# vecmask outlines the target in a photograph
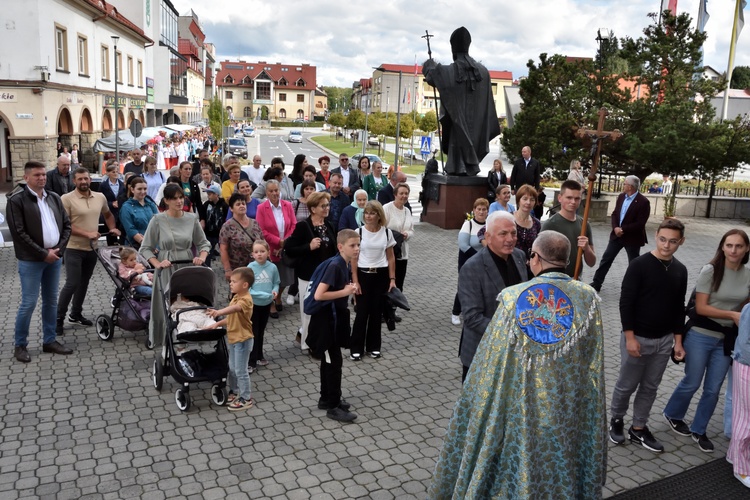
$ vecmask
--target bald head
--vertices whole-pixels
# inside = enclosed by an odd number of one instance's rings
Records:
[[[400,183],[406,183],[407,179],[407,178],[406,174],[400,171],[396,171],[391,175],[391,179],[390,180],[393,186],[395,186]]]
[[[67,155],[63,155],[57,158],[57,166],[58,170],[61,175],[68,175],[71,167],[71,158]]]

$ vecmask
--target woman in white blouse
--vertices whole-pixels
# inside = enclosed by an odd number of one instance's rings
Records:
[[[374,359],[381,358],[381,321],[385,301],[383,295],[396,286],[394,246],[396,242],[392,232],[386,228],[386,218],[381,204],[376,201],[369,201],[365,206],[363,215],[365,223],[358,231],[361,237],[359,255],[351,263],[353,281],[357,288],[357,305],[350,346],[350,360],[360,361],[365,351]]]
[[[403,291],[405,277],[408,261],[409,241],[414,233],[413,219],[411,211],[405,205],[408,200],[410,189],[409,185],[405,183],[400,183],[396,185],[394,192],[395,197],[393,202],[389,202],[383,207],[387,222],[387,227],[395,233],[399,234],[403,237],[403,241],[396,248],[401,247],[399,252],[394,250],[395,256],[395,267],[396,287]],[[401,322],[401,318],[395,314],[395,309],[391,306],[393,311],[390,317],[397,322]]]

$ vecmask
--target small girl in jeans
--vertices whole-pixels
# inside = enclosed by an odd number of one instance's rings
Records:
[[[137,252],[133,248],[127,247],[123,247],[120,251],[120,258],[121,262],[118,267],[118,273],[120,277],[127,281],[135,276],[130,285],[139,294],[151,296],[153,291],[152,286],[153,274],[144,272],[145,268],[142,264],[138,263],[136,259]]]
[[[253,262],[247,265],[253,272],[255,276],[255,281],[250,290],[254,305],[252,320],[254,339],[254,344],[249,360],[249,372],[253,373],[257,366],[266,366],[268,362],[263,355],[263,345],[264,331],[270,315],[271,305],[278,295],[280,283],[280,276],[276,265],[269,261],[268,257],[270,252],[268,243],[264,240],[256,240],[253,244],[252,250]]]

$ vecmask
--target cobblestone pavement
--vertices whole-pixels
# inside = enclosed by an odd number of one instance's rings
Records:
[[[395,332],[384,334],[382,360],[344,361],[343,393],[359,417],[352,425],[330,421],[317,406],[318,366],[292,344],[299,316],[297,307],[285,306],[280,319],[271,321],[266,334],[268,365],[252,374],[253,395],[258,405],[245,413],[233,413],[212,404],[206,383],[191,391],[194,407],[182,414],[175,405],[175,383],[167,378],[160,394],[153,388],[149,371],[155,354],[144,347],[145,334],[116,331],[112,342],[100,341],[92,328],[68,326],[63,342],[76,350],[68,357],[41,353],[39,308],[33,321],[29,349],[33,361],[25,365],[12,359],[14,319],[20,287],[12,248],[0,248],[0,273],[5,290],[0,301],[0,321],[6,325],[1,348],[0,370],[7,382],[0,395],[0,498],[202,498],[298,498],[335,499],[364,497],[378,499],[424,497],[460,385],[461,367],[456,355],[460,329],[450,324],[450,310],[456,286],[456,233],[421,224],[416,227],[405,290],[413,307]],[[691,440],[671,433],[659,415],[682,372],[670,363],[656,401],[651,429],[667,448],[660,456],[632,446],[611,447],[605,497],[723,456],[728,443],[721,433],[723,396],[707,432],[717,446],[714,454],[703,454]],[[609,395],[618,373],[619,285],[626,266],[626,252],[621,252],[601,292],[606,330],[606,380]],[[687,241],[676,255],[689,268],[691,289],[700,267],[712,257],[721,234],[733,225],[732,221],[687,219]],[[98,265],[83,312],[88,318],[108,312],[114,285]],[[593,225],[598,256],[603,253],[609,229],[604,225]],[[590,279],[594,272],[588,268],[583,279]],[[648,224],[650,236],[656,224]]]

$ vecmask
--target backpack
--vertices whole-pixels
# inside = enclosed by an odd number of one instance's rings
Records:
[[[332,303],[334,301],[319,301],[314,298],[315,292],[329,266],[333,263],[335,259],[339,258],[338,254],[322,262],[315,270],[311,277],[303,297],[303,310],[305,314],[310,315],[316,314],[318,312],[325,306]]]

